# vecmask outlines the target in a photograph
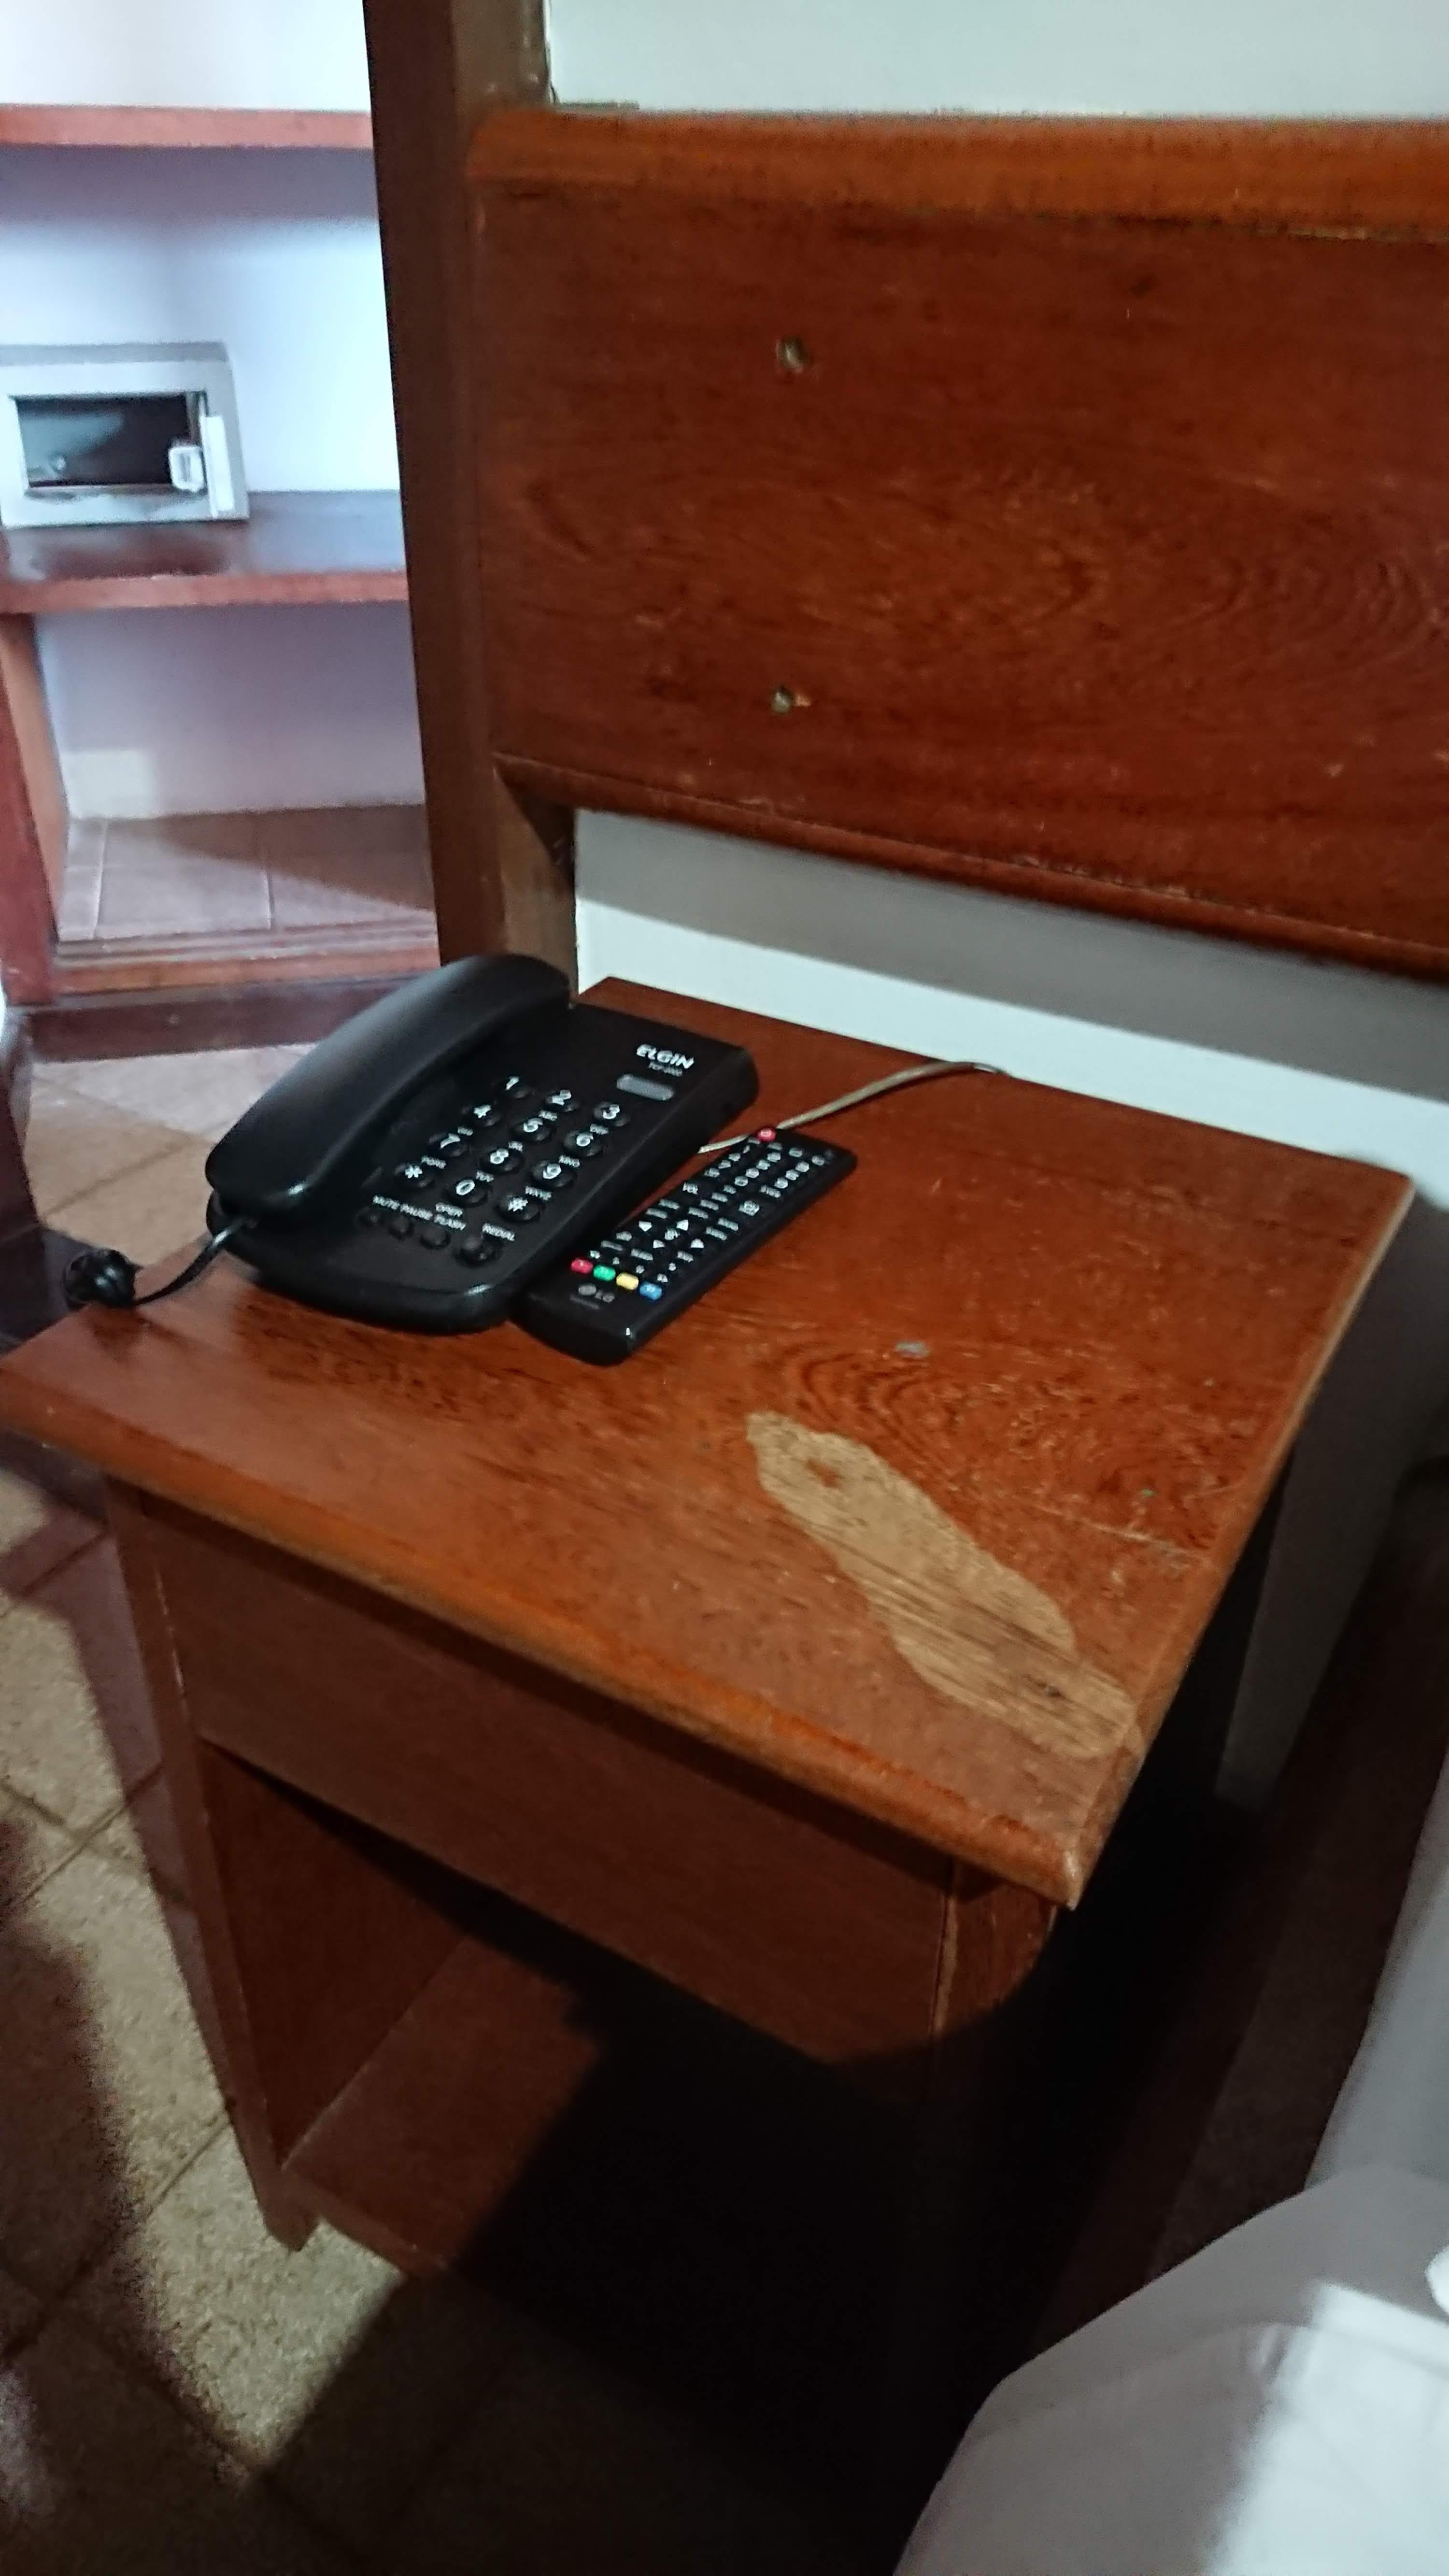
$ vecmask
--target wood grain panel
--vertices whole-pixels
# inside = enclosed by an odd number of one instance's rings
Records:
[[[164,1511],[152,1521],[174,1644],[194,1724],[204,1737],[815,2056],[838,2063],[923,2049],[933,2029],[950,1865],[933,1853],[748,1771],[626,1710],[231,1535]],[[1000,1991],[983,1956],[967,2011],[986,2012],[1024,1976],[1051,1916],[1038,1899],[1017,1899],[1044,1917],[1029,1953],[1002,1957]],[[227,1651],[239,1628],[249,1640],[245,1659]]]
[[[225,1257],[193,1291],[143,1316],[84,1314],[0,1366],[0,1416],[170,1500],[297,1554],[1049,1898],[1075,1900],[1283,1463],[1323,1372],[1411,1196],[1396,1175],[988,1075],[922,1086],[824,1126],[859,1154],[858,1174],[620,1371],[590,1371],[507,1327],[482,1336],[426,1342],[314,1314],[254,1288]],[[761,1071],[760,1116],[785,1116],[906,1061],[886,1050],[635,987],[603,985],[601,999],[748,1044]]]
[[[1449,313],[1449,139],[1443,129],[1280,136],[1258,129],[1054,128],[498,115],[480,129],[472,165],[489,404],[479,425],[483,583],[491,608],[494,735],[503,772],[521,790],[689,821],[1023,894],[1440,975],[1449,970],[1449,744],[1442,703]]]
[[[478,579],[477,417],[488,373],[477,369],[465,165],[468,135],[481,112],[501,102],[546,97],[549,80],[541,0],[365,0],[381,229],[404,510],[407,524],[414,657],[439,934],[444,958],[507,947],[539,953],[573,974],[572,814],[542,795],[515,795],[496,775],[487,662],[488,598]]]

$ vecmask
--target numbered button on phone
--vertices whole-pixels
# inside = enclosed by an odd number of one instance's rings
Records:
[[[465,1202],[484,1193],[487,1183],[473,1176],[461,1179],[453,1184],[451,1194],[458,1201]]]
[[[567,1149],[571,1154],[587,1159],[596,1156],[602,1149],[602,1139],[590,1128],[581,1128],[570,1132],[564,1141]]]
[[[514,1132],[518,1139],[530,1142],[536,1142],[547,1137],[556,1123],[557,1113],[546,1109],[534,1112],[519,1122]]]
[[[487,1170],[496,1174],[503,1174],[517,1170],[524,1158],[523,1146],[511,1143],[498,1145],[485,1156],[485,1163]]]
[[[531,1179],[547,1191],[558,1191],[571,1185],[576,1174],[557,1159],[546,1159],[533,1166]]]
[[[425,1184],[429,1177],[428,1167],[421,1160],[413,1160],[398,1168],[395,1177],[397,1181],[415,1187]]]
[[[612,1127],[622,1127],[628,1123],[628,1113],[615,1101],[605,1101],[596,1106],[592,1114],[594,1123],[599,1126]]]
[[[521,1193],[513,1193],[502,1200],[500,1213],[509,1224],[522,1224],[534,1221],[541,1214],[541,1207],[538,1201]]]

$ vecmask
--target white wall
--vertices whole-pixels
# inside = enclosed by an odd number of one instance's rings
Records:
[[[554,85],[566,101],[629,101],[642,106],[818,110],[1295,115],[1433,115],[1449,107],[1449,13],[1433,0],[1144,0],[810,0],[547,0]]]
[[[128,815],[378,802],[420,803],[422,788],[407,608],[399,604],[357,607],[241,608],[207,611],[202,639],[198,612],[151,610],[44,620],[41,658],[75,812]]]
[[[247,479],[254,489],[396,488],[397,466],[372,165],[365,153],[51,151],[0,149],[0,342],[220,339],[233,363]],[[406,612],[391,607],[329,612],[301,609],[44,620],[40,639],[68,794],[80,815],[414,798],[421,790]],[[27,100],[364,108],[368,104],[360,0],[257,0],[245,10],[170,0],[90,0],[61,12],[0,10],[0,96]]]
[[[61,8],[10,0],[0,13],[0,97],[12,102],[296,108],[366,109],[368,82],[358,0],[65,0]]]
[[[1408,1171],[1424,1195],[1361,1315],[1300,1446],[1230,1748],[1229,1786],[1259,1795],[1292,1736],[1381,1530],[1389,1496],[1449,1384],[1449,1002],[1443,989],[765,850],[753,845],[590,816],[580,827],[580,940],[585,979],[612,972],[933,1053],[984,1056],[1026,1077]],[[550,0],[554,81],[564,100],[631,100],[648,107],[1039,111],[1421,114],[1449,112],[1449,13],[1414,0],[1216,0],[916,0],[904,11],[877,0],[738,0],[725,12],[692,0]]]

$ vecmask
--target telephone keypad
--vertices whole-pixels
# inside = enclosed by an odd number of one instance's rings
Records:
[[[491,1319],[510,1307],[520,1286],[588,1223],[606,1220],[670,1166],[668,1141],[682,1124],[666,1104],[622,1103],[609,1090],[636,1030],[665,1036],[646,1022],[627,1023],[586,1006],[568,1025],[577,1050],[565,1058],[576,1079],[560,1081],[544,1055],[534,1073],[475,1070],[440,1079],[419,1102],[415,1123],[386,1142],[342,1221],[353,1251],[339,1254],[339,1286],[357,1281],[360,1295],[338,1300],[342,1309],[403,1320],[405,1298],[417,1299],[409,1318],[431,1325],[433,1300],[457,1305],[459,1326]],[[734,1113],[722,1076],[715,1076],[714,1122]],[[692,1134],[681,1133],[674,1160],[708,1129],[697,1109]],[[620,1276],[636,1280],[648,1266],[646,1247],[634,1264],[619,1262]],[[748,1062],[743,1073],[730,1069],[735,1101],[747,1096]],[[601,1300],[615,1294],[607,1283],[597,1283]],[[471,1078],[478,1096],[460,1090]]]

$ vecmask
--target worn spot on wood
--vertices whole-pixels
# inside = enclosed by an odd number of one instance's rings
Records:
[[[1089,1759],[1111,1751],[1138,1732],[1134,1710],[1122,1688],[1080,1656],[1070,1622],[1048,1594],[990,1554],[922,1490],[857,1440],[809,1430],[776,1413],[758,1412],[746,1422],[763,1489],[836,1563],[861,1592],[903,1658],[928,1685],[953,1701],[993,1718],[1043,1747]]]

